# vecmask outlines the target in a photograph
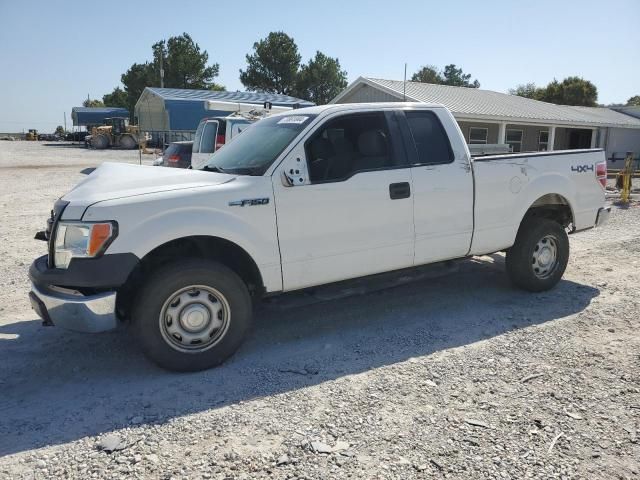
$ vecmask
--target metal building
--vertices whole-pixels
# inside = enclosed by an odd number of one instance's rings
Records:
[[[201,119],[207,117],[229,115],[228,111],[214,111],[206,109],[207,101],[212,100],[248,103],[259,105],[269,102],[275,106],[294,106],[303,107],[315,105],[311,102],[285,95],[255,92],[225,92],[217,91],[146,87],[135,106],[136,122],[144,132],[168,134],[170,141],[191,139]]]
[[[73,107],[71,115],[72,116],[73,126],[80,127],[80,126],[89,127],[95,125],[103,125],[106,118],[121,117],[129,118],[129,112],[126,108],[112,107]]]

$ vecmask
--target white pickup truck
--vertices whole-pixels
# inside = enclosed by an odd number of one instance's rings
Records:
[[[129,320],[144,352],[162,367],[180,371],[204,369],[221,363],[236,350],[247,333],[252,315],[252,300],[268,295],[452,259],[505,251],[507,273],[516,286],[532,291],[548,290],[562,278],[569,256],[568,234],[603,224],[610,212],[605,203],[606,162],[603,150],[580,150],[487,156],[473,160],[454,117],[441,105],[402,103],[323,105],[275,115],[259,121],[211,157],[204,171],[163,169],[106,162],[55,204],[46,230],[35,237],[48,239],[48,254],[37,259],[30,268],[32,305],[45,323],[93,333],[112,329]]]

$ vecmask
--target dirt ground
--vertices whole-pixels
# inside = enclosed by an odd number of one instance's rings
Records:
[[[63,144],[0,142],[0,265],[2,292],[0,307],[0,478],[221,478],[236,479],[414,478],[515,479],[527,478],[636,479],[640,474],[640,207],[615,208],[608,226],[571,236],[571,259],[563,281],[552,291],[536,294],[521,292],[508,285],[501,254],[465,261],[447,270],[409,278],[390,278],[379,288],[351,288],[351,296],[339,291],[314,296],[294,295],[259,306],[251,336],[232,359],[219,368],[194,374],[172,374],[154,367],[138,351],[127,330],[88,336],[41,325],[28,303],[28,265],[47,248],[32,236],[43,227],[53,202],[104,160],[138,163],[138,152],[92,151]]]

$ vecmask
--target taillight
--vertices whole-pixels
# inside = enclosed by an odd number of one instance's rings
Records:
[[[176,154],[172,155],[171,154],[168,158],[168,161],[172,163],[176,163],[179,162],[180,158],[180,156]]]
[[[216,150],[224,146],[225,142],[225,136],[220,134],[219,133],[216,137]]]
[[[597,180],[599,181],[603,188],[606,188],[607,178],[607,165],[606,161],[596,164],[596,172],[595,172]]]

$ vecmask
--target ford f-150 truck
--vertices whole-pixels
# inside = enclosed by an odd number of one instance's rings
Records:
[[[439,104],[379,103],[312,107],[274,115],[250,126],[242,135],[212,156],[203,171],[166,169],[106,162],[55,203],[46,231],[36,236],[48,240],[48,254],[35,260],[30,268],[32,305],[45,323],[88,332],[106,331],[128,320],[146,355],[163,367],[179,371],[204,369],[221,363],[238,348],[250,325],[253,301],[263,296],[452,259],[506,251],[506,270],[514,285],[530,291],[550,290],[563,276],[569,256],[568,234],[601,225],[610,213],[605,204],[606,165],[603,150],[579,150],[472,157],[452,113]]]

